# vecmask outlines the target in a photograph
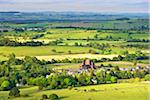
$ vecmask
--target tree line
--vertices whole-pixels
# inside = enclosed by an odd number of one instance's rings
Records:
[[[88,71],[85,70],[87,69],[82,70],[78,73],[76,72],[72,74],[67,73],[70,71],[63,70],[60,72],[56,70],[53,70],[52,65],[50,65],[45,61],[41,61],[36,58],[37,57],[32,57],[26,56],[24,59],[20,60],[16,58],[14,54],[9,55],[9,59],[0,63],[0,90],[9,90],[17,86],[17,84],[21,85],[22,86],[26,85],[33,86],[39,86],[39,89],[57,89],[66,88],[70,86],[72,87],[81,86],[91,85],[98,84],[105,84],[116,83],[117,81],[117,79],[127,79],[139,77],[137,78],[144,78],[145,76],[145,80],[149,80],[149,76],[147,76],[149,73],[149,69],[147,69],[143,68],[139,70],[129,71],[123,71],[118,68],[120,67],[110,65],[108,66],[104,66],[99,69],[100,68],[94,69],[92,69]],[[120,59],[124,59],[124,58],[120,56],[115,60]],[[105,67],[112,67],[109,70],[105,69]],[[13,66],[17,66],[19,65],[20,66],[19,69]],[[49,61],[51,62],[49,63],[57,63],[55,62]],[[104,61],[108,59],[105,59],[103,58],[103,62]],[[48,78],[47,76],[48,74]]]

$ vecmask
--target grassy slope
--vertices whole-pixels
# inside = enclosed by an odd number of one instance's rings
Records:
[[[119,84],[114,84],[100,85],[90,86],[78,87],[77,89],[81,91],[73,90],[75,89],[70,90],[66,89],[58,90],[41,91],[37,91],[38,88],[37,87],[33,87],[24,89],[21,89],[21,94],[29,94],[29,97],[26,97],[14,98],[14,100],[40,100],[43,93],[44,94],[50,95],[51,93],[55,93],[59,95],[62,99],[63,100],[88,100],[88,98],[91,98],[93,100],[148,100],[149,98],[148,93],[149,95],[149,87],[147,83],[123,83]],[[0,92],[0,96],[1,98],[6,98],[8,94],[8,92]],[[99,90],[96,92],[86,92],[82,91],[85,89],[87,90],[94,89]],[[3,100],[5,99],[1,99]]]

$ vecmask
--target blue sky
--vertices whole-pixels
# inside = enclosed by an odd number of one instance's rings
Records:
[[[134,13],[143,12],[148,12],[148,6],[149,0],[0,0],[0,11],[75,11],[92,12],[136,12]]]

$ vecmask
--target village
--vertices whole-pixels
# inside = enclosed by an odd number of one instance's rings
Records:
[[[97,66],[95,64],[92,60],[88,59],[85,60],[80,64],[78,69],[70,69],[72,68],[67,69],[55,68],[53,68],[53,70],[59,72],[61,75],[64,71],[69,75],[73,75],[74,77],[75,74],[90,73],[92,71],[94,71],[95,74],[97,71],[102,71],[100,70],[104,71],[109,72],[112,70],[125,71],[123,72],[128,71],[130,71],[132,73],[136,71],[142,71],[140,70],[146,71],[150,71],[150,65],[144,66],[139,66],[132,68],[134,67],[129,67],[129,66],[126,68],[120,68],[118,66],[116,70],[115,67],[117,66],[113,67],[114,66],[110,67],[106,66],[108,67],[101,67],[101,65]],[[47,78],[51,75],[47,75],[46,78]]]

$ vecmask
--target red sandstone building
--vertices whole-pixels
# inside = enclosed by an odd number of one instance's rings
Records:
[[[84,60],[80,66],[80,68],[89,69],[93,69],[94,68],[95,69],[96,68],[94,62],[91,60],[87,59],[85,60]]]

